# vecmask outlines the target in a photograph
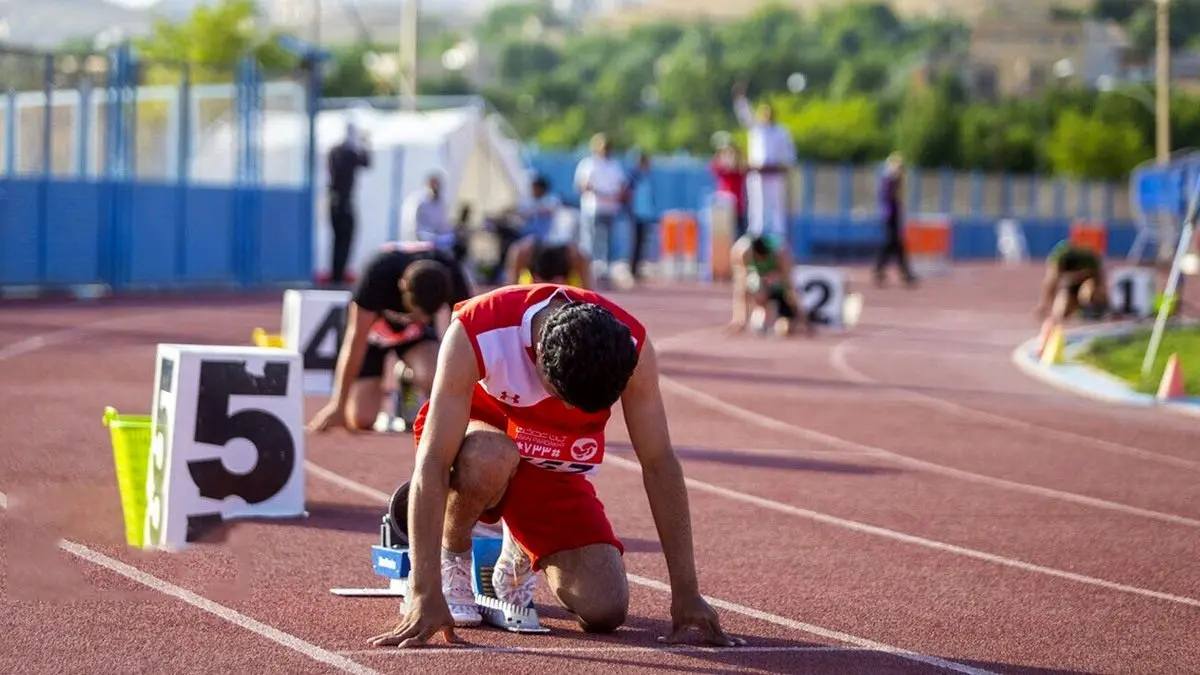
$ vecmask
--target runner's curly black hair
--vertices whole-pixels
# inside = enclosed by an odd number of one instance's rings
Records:
[[[548,383],[563,401],[586,412],[592,413],[611,408],[621,396],[638,362],[638,353],[629,328],[608,310],[596,304],[572,301],[560,306],[546,318],[539,336],[538,347],[541,369]]]

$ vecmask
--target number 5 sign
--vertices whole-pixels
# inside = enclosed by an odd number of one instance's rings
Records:
[[[147,477],[147,511],[145,527],[146,547],[178,549],[199,538],[208,528],[225,520],[247,517],[291,517],[303,515],[305,506],[302,363],[300,354],[276,349],[159,344],[152,421],[154,431]]]

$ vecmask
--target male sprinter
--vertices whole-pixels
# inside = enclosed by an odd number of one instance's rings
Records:
[[[508,277],[510,284],[519,284],[528,282],[566,284],[585,289],[592,289],[589,258],[585,257],[577,246],[570,242],[552,243],[532,237],[528,237],[513,245],[510,254]],[[524,278],[527,271],[528,279]]]
[[[655,353],[642,324],[614,303],[594,292],[551,284],[502,287],[458,305],[441,349],[432,397],[419,411],[414,430],[417,457],[409,489],[408,534],[412,567],[407,614],[391,632],[371,638],[372,645],[409,647],[424,644],[437,633],[454,642],[454,627],[478,625],[482,619],[472,591],[471,534],[476,522],[503,522],[503,548],[491,580],[501,600],[524,606],[532,599],[538,570],[544,570],[551,589],[587,632],[613,632],[626,621],[629,597],[621,547],[589,477],[604,459],[604,430],[614,404],[620,400],[668,567],[672,597],[673,631],[666,641],[679,642],[690,627],[698,627],[707,642],[726,647],[745,643],[724,633],[718,617],[700,593],[694,562],[688,501],[681,466],[673,450],[659,384]]]
[[[798,319],[808,333],[812,333],[812,325],[808,316],[803,312],[795,292],[790,283],[789,273],[792,268],[791,256],[785,245],[778,244],[768,236],[756,236],[746,235],[738,240],[731,251],[733,286],[733,300],[734,316],[729,328],[735,333],[744,330],[751,311],[764,316],[763,325],[770,305],[775,307],[777,334],[784,335],[796,333]]]
[[[1047,257],[1042,300],[1034,311],[1038,318],[1059,322],[1081,310],[1085,317],[1095,319],[1103,315],[1108,308],[1107,285],[1103,261],[1095,252],[1087,248],[1075,246],[1064,240],[1055,246]]]
[[[388,352],[394,353],[412,372],[413,386],[427,398],[432,388],[439,344],[439,331],[435,324],[440,313],[442,327],[447,322],[448,308],[472,296],[471,288],[460,267],[449,252],[436,249],[431,242],[386,244],[368,264],[354,291],[346,316],[346,327],[337,362],[331,399],[308,424],[311,432],[347,425],[359,430],[372,428],[384,397],[383,375]]]

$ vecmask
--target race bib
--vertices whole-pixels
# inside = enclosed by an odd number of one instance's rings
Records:
[[[508,426],[508,434],[513,440],[523,460],[543,469],[559,472],[572,473],[589,473],[601,464],[604,453],[604,443],[603,434],[587,435],[566,434],[554,431],[547,431],[519,426],[510,420]]]

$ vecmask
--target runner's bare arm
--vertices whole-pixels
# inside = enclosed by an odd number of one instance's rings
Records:
[[[659,376],[653,344],[648,340],[641,350],[639,362],[622,396],[622,409],[634,451],[642,467],[644,484],[668,568],[672,591],[675,596],[699,593],[694,558],[688,497],[681,466],[671,444],[666,413],[658,383]]]
[[[410,491],[409,529],[412,591],[415,596],[441,594],[440,553],[451,468],[461,447],[469,422],[473,388],[480,378],[474,352],[463,325],[458,321],[452,321],[440,349],[425,423],[417,453]]]
[[[335,373],[334,400],[344,405],[350,388],[362,366],[362,362],[366,351],[367,339],[371,326],[380,317],[377,313],[366,310],[353,301],[348,304],[346,322],[346,331],[339,352]]]
[[[1061,276],[1056,263],[1051,262],[1047,264],[1042,289],[1042,297],[1035,311],[1040,315],[1044,315],[1048,313],[1055,300],[1060,282]]]

